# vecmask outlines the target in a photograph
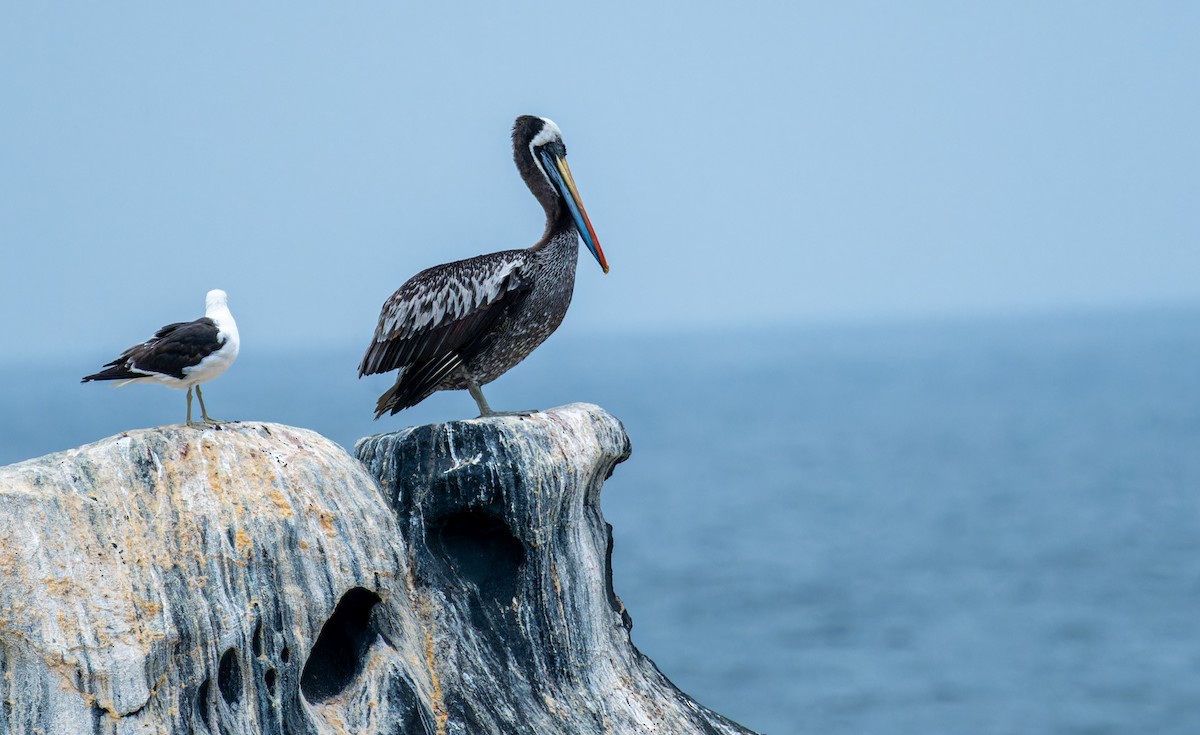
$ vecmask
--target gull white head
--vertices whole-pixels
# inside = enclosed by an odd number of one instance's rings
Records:
[[[209,291],[206,295],[206,313],[216,309],[223,308],[227,309],[227,294],[223,290],[217,289]]]
[[[223,290],[215,289],[209,291],[206,295],[206,309],[205,316],[213,320],[218,327],[221,338],[228,341],[228,351],[231,355],[230,362],[232,362],[232,357],[236,357],[239,347],[239,337],[236,323],[228,307],[227,296]]]

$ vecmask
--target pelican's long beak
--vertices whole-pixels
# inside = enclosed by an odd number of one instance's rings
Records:
[[[542,153],[543,166],[565,201],[581,238],[589,250],[607,275],[609,267],[584,207],[566,160],[546,151]]]

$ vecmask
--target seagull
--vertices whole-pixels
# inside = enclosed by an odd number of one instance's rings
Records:
[[[200,385],[224,373],[234,362],[239,352],[240,342],[237,326],[228,308],[226,292],[212,289],[206,296],[205,316],[194,321],[169,324],[161,328],[149,339],[124,351],[118,358],[106,364],[100,372],[84,377],[81,382],[118,380],[118,387],[134,383],[157,383],[180,389],[187,389],[187,426],[193,426],[191,411],[193,386],[200,403],[203,424],[219,423],[207,414]]]
[[[374,418],[411,407],[440,390],[469,390],[483,416],[500,415],[488,405],[481,389],[523,360],[558,328],[572,299],[580,238],[606,274],[609,268],[565,159],[566,149],[559,126],[545,117],[523,116],[516,119],[512,133],[514,161],[521,176],[546,213],[546,224],[542,239],[527,249],[506,250],[435,266],[413,276],[383,304],[373,339],[360,364],[359,377],[398,370],[397,382],[378,399]]]

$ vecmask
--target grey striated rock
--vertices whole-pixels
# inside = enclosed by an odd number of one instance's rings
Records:
[[[749,733],[745,729],[700,705],[674,687],[629,640],[630,618],[613,589],[611,570],[611,529],[601,514],[599,496],[603,482],[630,453],[630,442],[620,423],[596,405],[574,404],[525,417],[490,418],[422,426],[359,440],[355,452],[379,480],[397,515],[409,547],[414,599],[430,637],[431,666],[442,693],[439,712],[450,733]]]
[[[629,642],[628,619],[611,587],[610,533],[598,509],[601,483],[630,450],[621,424],[597,407],[576,404],[523,418],[492,418],[420,427],[361,440],[356,450],[366,466],[313,432],[273,424],[247,423],[204,428],[166,427],[127,434],[0,469],[0,733],[59,735],[83,733],[313,734],[338,733],[748,733],[699,705],[673,687]]]

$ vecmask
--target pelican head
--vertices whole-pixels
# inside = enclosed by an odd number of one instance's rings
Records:
[[[566,148],[559,128],[551,119],[533,116],[523,116],[518,118],[514,126],[514,149],[518,157],[518,167],[521,168],[520,154],[522,146],[526,147],[534,165],[551,192],[568,210],[581,239],[600,265],[605,273],[609,273],[609,267],[584,207],[566,160]],[[539,193],[533,182],[529,182],[535,194]]]

